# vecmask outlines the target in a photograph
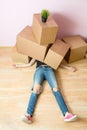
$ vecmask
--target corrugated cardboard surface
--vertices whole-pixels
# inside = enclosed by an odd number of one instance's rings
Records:
[[[44,59],[44,57],[46,53],[48,46],[49,45],[39,45],[36,41],[36,39],[33,33],[32,32],[32,28],[28,26],[26,26],[17,36],[16,43],[17,41],[16,45],[17,49],[18,52],[26,55],[38,60],[43,61]]]
[[[49,16],[47,22],[45,23],[44,24],[41,20],[41,15],[39,14],[34,14],[33,17],[32,29],[35,36],[38,42],[38,44],[45,45],[50,43],[54,43],[55,40],[57,35],[58,30],[58,26],[55,21],[52,17],[53,16]]]
[[[68,56],[65,56],[65,60],[69,63],[73,62],[84,59],[84,58],[86,54],[86,47],[84,46],[82,47],[70,50],[70,52]]]
[[[13,62],[18,63],[29,63],[29,56],[24,55],[20,53],[19,54],[16,48],[16,47],[15,45],[12,49],[12,53],[11,57],[13,61]]]
[[[63,38],[63,42],[64,41],[69,44],[70,44],[70,49],[69,53],[65,56],[65,58],[67,61],[69,63],[79,60],[83,59],[86,53],[87,48],[87,44],[86,43],[82,38],[81,36],[77,35],[76,36],[72,36]]]
[[[44,62],[52,67],[52,68],[57,69],[60,64],[62,61],[65,55],[69,49],[70,46],[62,41],[57,39],[55,43],[52,45],[47,54],[45,58]]]

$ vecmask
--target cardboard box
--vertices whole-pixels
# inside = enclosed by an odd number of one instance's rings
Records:
[[[47,54],[45,58],[44,62],[50,66],[55,69],[57,69],[60,64],[62,61],[65,55],[69,49],[70,45],[69,47],[69,44],[67,44],[62,41],[57,39],[53,45],[52,45]]]
[[[15,45],[12,49],[12,53],[11,57],[13,61],[13,62],[18,63],[29,63],[30,57],[23,54],[17,52],[17,49]]]
[[[36,39],[32,31],[32,28],[30,26],[26,26],[17,36],[16,40],[16,44],[17,50],[18,52],[31,57],[38,60],[43,61],[45,56],[45,54],[48,48],[48,45],[43,45],[45,46],[37,44]]]
[[[69,44],[70,44],[70,50],[68,52],[65,57],[65,60],[69,63],[79,60],[83,59],[86,53],[87,48],[87,44],[86,43],[82,38],[81,36],[77,35],[76,36],[64,37],[63,40],[65,42]]]
[[[58,26],[52,17],[53,16],[48,16],[47,22],[45,23],[44,24],[41,20],[41,14],[34,14],[33,17],[32,29],[35,36],[37,40],[38,44],[43,45],[49,44],[50,43],[54,43],[55,40],[57,35],[58,27]]]

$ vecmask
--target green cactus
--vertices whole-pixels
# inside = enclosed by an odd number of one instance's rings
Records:
[[[41,11],[42,21],[42,22],[46,22],[47,19],[50,14],[48,10],[45,9]]]

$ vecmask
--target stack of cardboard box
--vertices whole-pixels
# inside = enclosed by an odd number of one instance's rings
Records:
[[[17,51],[18,53],[26,56],[29,57],[33,58],[45,63],[55,69],[59,68],[58,67],[61,63],[64,58],[69,62],[75,61],[80,59],[83,58],[86,52],[87,48],[87,46],[84,40],[79,36],[67,38],[63,38],[63,40],[61,40],[57,39],[58,27],[58,26],[55,21],[51,15],[49,16],[47,22],[45,23],[44,24],[41,20],[41,14],[35,14],[34,13],[33,18],[32,26],[26,26],[21,32],[17,34],[16,41],[16,45]]]

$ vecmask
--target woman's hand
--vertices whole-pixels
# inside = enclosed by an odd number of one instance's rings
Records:
[[[35,62],[37,60],[33,59],[28,63],[26,64],[13,64],[13,67],[16,68],[21,68],[28,67],[32,66]]]
[[[75,67],[69,66],[68,69],[73,72],[76,72],[77,70],[77,68]]]

